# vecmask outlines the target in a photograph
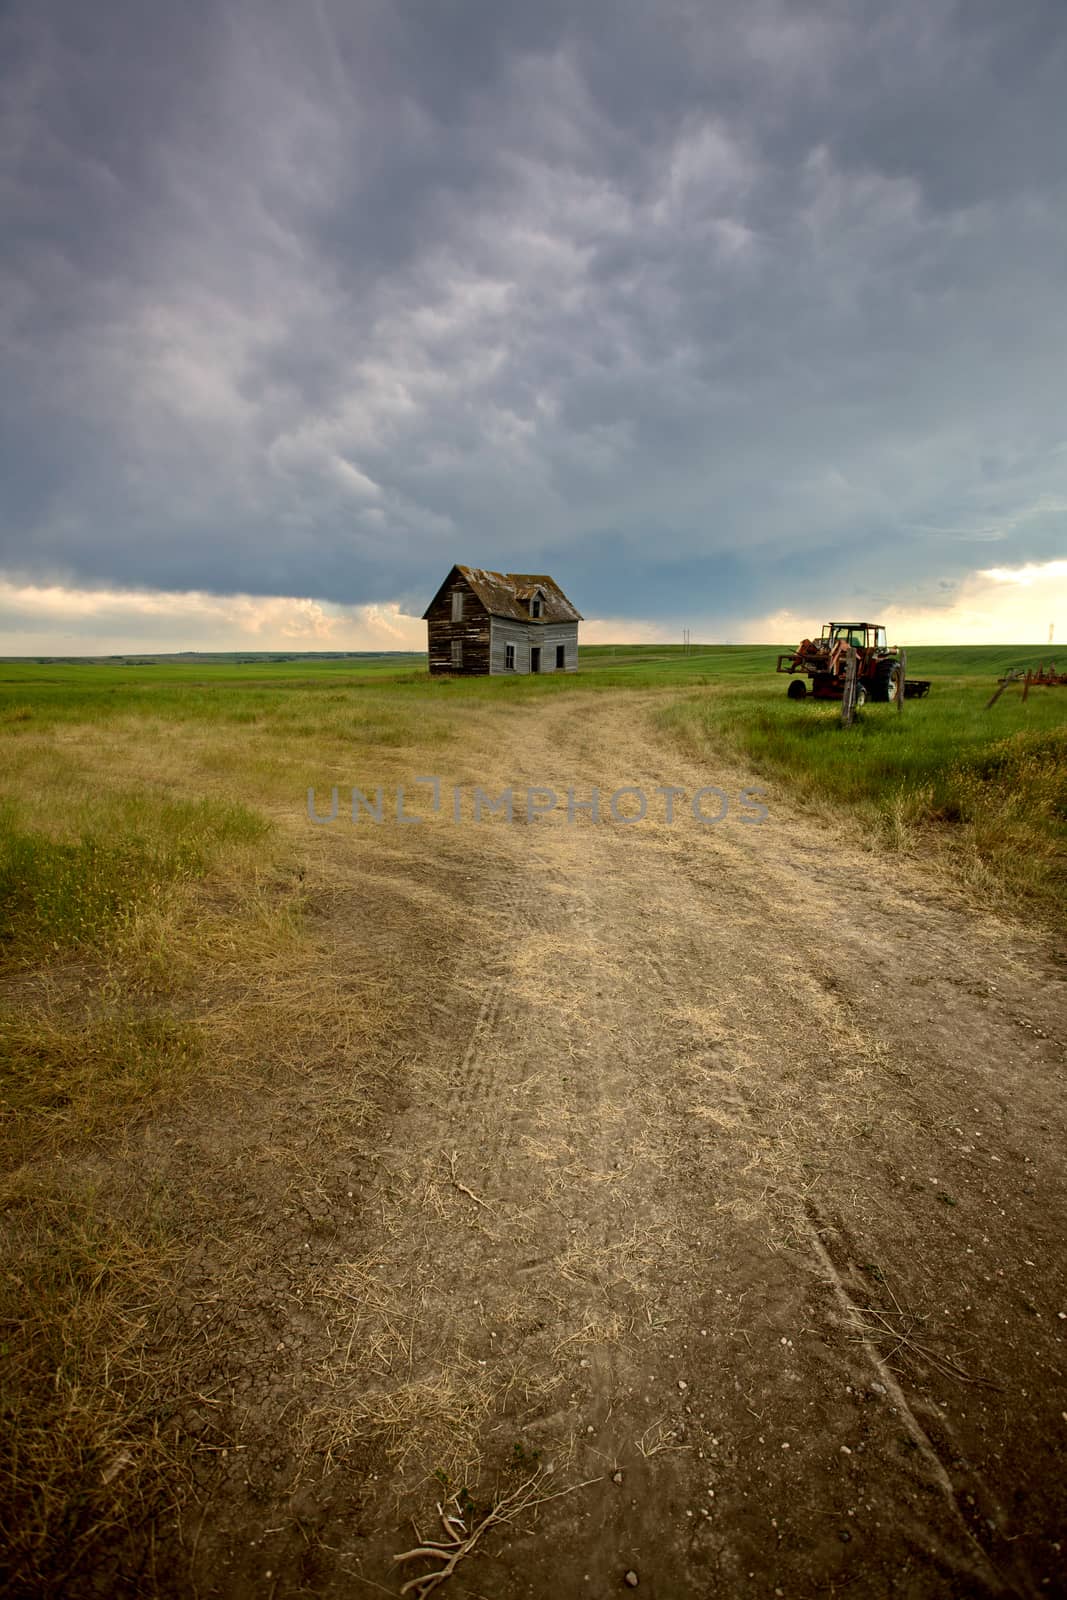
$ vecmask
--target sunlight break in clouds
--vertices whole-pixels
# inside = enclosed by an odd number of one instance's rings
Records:
[[[1067,558],[1043,563],[1030,563],[1018,568],[993,568],[978,575],[999,584],[1013,584],[1028,588],[1038,584],[1042,585],[1051,584],[1056,580],[1067,579]]]
[[[396,604],[343,606],[302,597],[223,596],[194,592],[83,590],[56,585],[38,586],[0,580],[0,653],[8,655],[166,653],[189,650],[212,651],[367,651],[424,650],[426,624],[402,613]]]
[[[917,600],[884,604],[872,601],[837,603],[833,616],[819,616],[786,610],[744,623],[733,636],[739,642],[794,642],[817,633],[823,622],[834,620],[874,621],[886,624],[891,643],[906,645],[977,643],[1035,645],[1047,643],[1050,623],[1054,625],[1056,638],[1067,644],[1067,559],[1058,558],[1042,563],[1029,563],[1016,568],[996,568],[975,572],[947,593],[942,603]]]

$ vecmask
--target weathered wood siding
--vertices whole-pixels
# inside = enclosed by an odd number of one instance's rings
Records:
[[[491,619],[482,602],[462,577],[457,574],[439,592],[427,613],[429,669],[431,674],[484,675],[490,672],[490,645]],[[463,615],[461,620],[454,621],[452,596],[455,591],[463,594]],[[462,662],[457,666],[453,660],[453,644],[457,640],[462,646]]]
[[[541,646],[541,673],[548,673],[560,670],[573,672],[578,670],[578,623],[524,623],[500,617],[491,617],[490,673],[506,673],[506,645],[513,644],[515,648],[515,674],[528,674],[531,669],[531,646]],[[564,666],[559,670],[556,665],[557,648],[560,644],[565,648]]]

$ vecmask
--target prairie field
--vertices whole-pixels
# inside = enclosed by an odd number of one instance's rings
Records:
[[[611,1587],[643,1548],[666,1550],[658,1594],[683,1594],[699,1570],[739,1594],[774,1517],[782,1582],[882,1594],[900,1535],[911,1594],[1029,1592],[1053,1571],[1055,1447],[1064,1408],[1063,933],[1067,854],[1067,689],[1009,689],[986,710],[1001,672],[1043,659],[1040,650],[969,647],[909,651],[909,674],[934,680],[928,700],[865,708],[847,731],[835,705],[787,702],[775,646],[583,648],[577,676],[429,680],[421,658],[0,663],[0,1185],[3,1219],[0,1488],[11,1594],[339,1594],[402,1586],[390,1557],[436,1532],[435,1499],[477,1518],[509,1503],[456,1593],[545,1593],[551,1548]],[[472,820],[471,790],[602,794],[601,816],[556,810]],[[685,808],[700,785],[761,792],[768,818],[701,826]],[[676,823],[603,814],[611,791],[667,784],[686,793]],[[349,813],[351,788],[386,795],[383,822]],[[430,775],[463,798],[428,810]],[[399,786],[422,825],[402,826],[391,809]]]

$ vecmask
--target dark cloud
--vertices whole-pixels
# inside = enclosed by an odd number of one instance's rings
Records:
[[[163,11],[129,1],[17,0],[5,10],[0,41],[0,252],[0,562],[9,572],[81,582],[418,602],[450,560],[558,571],[588,612],[673,617],[693,608],[727,620],[821,595],[928,596],[982,565],[1048,558],[1064,550],[1067,447],[1063,416],[1067,12],[1057,3],[923,0],[889,8],[860,0],[550,4],[311,0],[306,6],[189,3]]]

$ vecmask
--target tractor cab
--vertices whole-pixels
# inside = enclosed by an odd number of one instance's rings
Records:
[[[864,650],[875,650],[883,652],[887,649],[886,631],[883,626],[866,623],[828,623],[823,626],[821,638],[827,651],[838,643]]]

